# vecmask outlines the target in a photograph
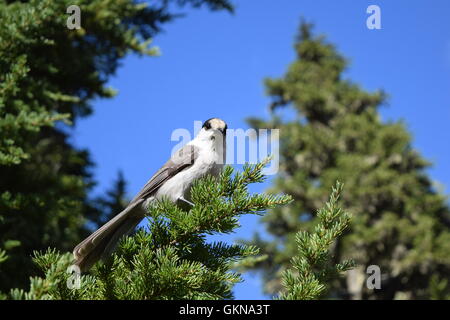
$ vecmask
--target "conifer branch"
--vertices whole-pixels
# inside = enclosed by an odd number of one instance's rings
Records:
[[[79,289],[68,289],[66,285],[71,276],[66,270],[72,262],[70,254],[60,254],[52,250],[36,255],[35,261],[45,274],[45,278],[32,278],[30,291],[12,290],[9,296],[14,299],[228,299],[233,297],[232,288],[235,283],[242,281],[239,273],[233,271],[234,263],[259,253],[255,246],[207,241],[206,235],[232,233],[239,225],[238,218],[245,214],[261,214],[269,208],[289,203],[292,197],[285,195],[250,194],[247,188],[249,184],[263,181],[264,177],[261,172],[269,159],[255,165],[245,165],[242,172],[236,172],[230,167],[226,167],[218,178],[208,176],[197,181],[191,190],[191,197],[195,207],[184,209],[169,201],[162,199],[149,209],[147,231],[142,228],[133,235],[123,239],[115,253],[106,261],[99,263],[91,270],[91,275],[81,275]]]
[[[351,218],[349,214],[341,209],[338,203],[340,195],[343,189],[343,185],[337,182],[327,203],[317,213],[318,224],[315,227],[312,232],[301,231],[296,234],[296,241],[298,248],[298,255],[293,257],[291,261],[293,268],[285,270],[282,277],[282,284],[287,291],[280,294],[279,298],[289,300],[304,300],[317,299],[323,296],[327,289],[328,282],[343,272],[353,268],[356,264],[351,260],[346,260],[341,263],[333,264],[330,248],[335,240],[340,236],[349,225]]]

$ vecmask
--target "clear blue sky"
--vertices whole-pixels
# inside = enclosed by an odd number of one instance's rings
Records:
[[[324,33],[352,63],[345,75],[368,90],[383,89],[390,95],[389,106],[381,108],[383,119],[404,119],[414,138],[413,146],[435,165],[429,171],[433,179],[446,186],[443,192],[449,193],[450,175],[450,0],[419,1],[309,0],[254,0],[236,2],[236,14],[212,13],[206,10],[187,10],[187,16],[165,26],[165,32],[154,39],[154,44],[161,48],[162,55],[158,58],[129,56],[109,84],[120,91],[115,99],[95,101],[95,115],[79,122],[73,133],[73,141],[77,146],[88,148],[97,166],[94,171],[98,184],[95,193],[100,193],[110,186],[119,169],[123,170],[128,183],[130,197],[140,190],[146,181],[167,159],[175,142],[170,141],[171,131],[177,128],[192,128],[194,120],[203,120],[216,116],[226,120],[230,128],[246,128],[245,118],[251,116],[267,116],[268,98],[264,95],[263,78],[281,76],[294,58],[293,41],[301,16],[315,23],[317,32]],[[238,299],[268,298],[261,293],[261,285],[258,277],[245,275],[245,282],[236,286],[235,295]],[[258,217],[246,217],[241,220],[242,226],[237,233],[223,238],[226,242],[238,238],[250,238],[253,232],[265,229],[258,222]],[[366,9],[372,3],[381,7],[382,30],[367,30],[366,25]],[[252,189],[260,192],[267,184]]]

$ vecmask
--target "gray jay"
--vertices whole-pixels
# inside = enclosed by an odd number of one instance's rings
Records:
[[[175,203],[193,205],[190,201],[190,188],[195,180],[207,174],[217,176],[221,171],[225,162],[226,152],[225,140],[227,125],[222,119],[212,118],[204,122],[197,136],[174,154],[150,179],[124,210],[89,236],[74,248],[73,253],[75,260],[74,264],[84,271],[88,270],[94,263],[112,253],[121,237],[132,232],[145,216],[149,206],[154,201],[164,197]]]

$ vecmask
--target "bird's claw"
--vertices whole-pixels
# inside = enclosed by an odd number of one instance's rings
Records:
[[[187,200],[183,197],[179,197],[181,198],[178,198],[178,202],[179,201],[186,204],[190,206],[191,208],[195,206],[194,203],[191,202]]]

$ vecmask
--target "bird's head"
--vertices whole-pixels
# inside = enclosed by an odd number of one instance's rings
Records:
[[[201,145],[205,148],[209,148],[212,152],[217,153],[217,163],[224,164],[226,163],[226,138],[227,124],[222,120],[218,118],[212,118],[205,121],[202,127],[197,136],[193,141]]]
[[[222,120],[218,118],[212,118],[207,120],[203,123],[202,128],[198,134],[198,138],[201,140],[216,140],[218,141],[220,139],[224,140],[226,136],[227,124]]]

